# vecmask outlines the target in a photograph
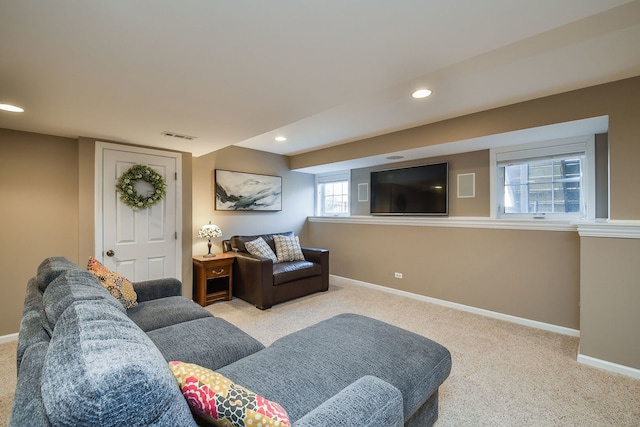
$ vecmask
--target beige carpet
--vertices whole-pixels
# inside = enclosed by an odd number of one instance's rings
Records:
[[[640,381],[584,365],[576,362],[578,339],[509,323],[355,285],[332,285],[328,293],[321,293],[276,306],[266,311],[261,311],[241,300],[213,304],[207,308],[215,315],[230,321],[267,345],[279,337],[340,313],[355,312],[385,321],[433,339],[448,348],[452,354],[452,373],[441,387],[440,416],[435,426],[640,426]]]
[[[13,401],[13,396],[16,385],[16,378],[17,374],[16,367],[16,357],[17,341],[0,344],[0,426],[7,426]]]
[[[451,351],[453,359],[452,373],[441,388],[440,415],[437,426],[640,426],[640,381],[580,364],[575,361],[578,343],[577,339],[484,317],[355,285],[332,285],[329,292],[317,294],[261,311],[241,300],[219,302],[208,307],[211,312],[235,324],[267,345],[279,337],[340,313],[353,312],[370,316],[410,330],[440,342]],[[15,382],[15,343],[0,345],[0,426],[7,425]]]

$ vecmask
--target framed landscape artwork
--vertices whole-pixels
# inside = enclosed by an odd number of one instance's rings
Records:
[[[215,169],[215,209],[221,211],[282,211],[282,178],[278,176],[274,176]]]

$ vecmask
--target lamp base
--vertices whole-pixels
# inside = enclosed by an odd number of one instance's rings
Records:
[[[208,253],[203,257],[215,257],[215,254],[212,254],[211,251],[212,246],[211,239],[208,239]]]

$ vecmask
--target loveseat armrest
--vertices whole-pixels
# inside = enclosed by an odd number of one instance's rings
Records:
[[[322,281],[322,285],[321,290],[326,292],[329,288],[329,250],[320,248],[306,247],[301,247],[304,256],[306,261],[308,261],[319,264],[321,267]]]
[[[257,256],[242,252],[236,252],[233,267],[233,295],[251,303],[261,309],[269,309],[273,304],[273,297],[272,293],[273,281],[273,263],[271,259]]]
[[[328,262],[329,250],[320,248],[308,247],[300,247],[306,260],[308,261],[322,264],[324,262]]]
[[[374,376],[365,376],[351,384],[297,421],[292,426],[297,427],[340,426],[346,427],[367,426],[380,426],[401,427],[404,423],[402,393],[394,386]]]
[[[180,280],[173,278],[164,278],[162,279],[155,279],[146,281],[136,282],[133,283],[133,287],[137,294],[137,301],[142,302],[162,298],[174,296],[182,296],[182,284]]]

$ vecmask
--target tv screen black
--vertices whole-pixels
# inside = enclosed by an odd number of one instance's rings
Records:
[[[370,182],[371,186],[370,209],[372,215],[448,215],[448,163],[441,163],[396,169],[371,172]]]

